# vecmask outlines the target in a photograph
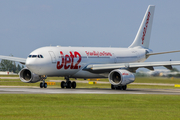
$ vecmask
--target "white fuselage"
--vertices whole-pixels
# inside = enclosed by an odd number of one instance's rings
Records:
[[[26,63],[27,68],[31,70],[34,73],[39,75],[56,76],[66,76],[76,78],[89,78],[104,77],[108,77],[103,75],[90,73],[90,72],[82,70],[82,69],[88,65],[92,64],[117,63],[125,63],[138,62],[142,62],[146,60],[146,53],[147,49],[143,49],[125,48],[114,48],[108,47],[110,48],[92,47],[62,47],[56,46],[58,47],[44,47],[37,49],[30,53],[30,57],[27,58]]]

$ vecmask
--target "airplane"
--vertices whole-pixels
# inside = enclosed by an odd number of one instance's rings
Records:
[[[166,52],[155,53],[149,48],[149,44],[152,25],[155,6],[153,5],[149,5],[140,26],[136,36],[132,44],[127,48],[102,47],[66,47],[56,46],[42,47],[35,50],[30,53],[27,58],[21,58],[8,56],[4,56],[0,55],[0,59],[3,59],[20,62],[20,63],[25,65],[26,67],[19,72],[19,76],[21,81],[27,83],[35,83],[40,81],[40,88],[47,88],[47,84],[45,81],[46,78],[50,76],[59,76],[64,77],[66,81],[62,81],[60,85],[62,89],[63,88],[76,88],[76,81],[71,82],[71,78],[75,79],[80,78],[86,79],[93,78],[108,78],[111,85],[111,89],[115,89],[126,90],[128,84],[134,82],[135,78],[134,74],[138,68],[146,68],[150,70],[154,70],[154,67],[159,66],[163,66],[168,69],[172,69],[172,65],[180,65],[180,61],[171,61],[149,62],[144,62],[149,56],[169,53],[180,52],[180,50],[176,51],[172,51]]]

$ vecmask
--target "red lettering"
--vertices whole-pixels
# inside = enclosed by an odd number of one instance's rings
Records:
[[[100,56],[104,56],[105,55],[101,52],[100,51]]]
[[[70,50],[70,56],[72,60],[71,62],[71,66],[70,69],[73,69],[75,67],[73,66],[74,60],[74,56]]]
[[[89,56],[89,52],[85,51],[87,55],[88,56]]]
[[[128,75],[128,73],[124,73],[121,75]]]
[[[94,51],[90,52],[86,51],[84,52],[88,55],[86,56],[98,56],[96,57],[103,56],[111,56],[113,55],[109,52],[104,52],[106,51],[101,52],[97,51]]]
[[[71,60],[69,56],[70,55],[65,55],[65,60],[64,69],[67,69],[71,66],[66,64],[72,63],[71,62]]]
[[[94,55],[93,52],[90,52],[90,56],[93,56]]]
[[[110,53],[107,54],[108,56],[112,56],[112,54]]]
[[[64,60],[63,53],[61,50],[60,52],[62,60],[62,63],[60,65],[60,61],[57,61],[57,69],[61,69],[62,68],[64,64]]]
[[[63,56],[63,52],[61,50],[60,52],[61,56]]]
[[[80,53],[79,53],[75,51],[74,54],[73,56],[73,54],[70,50],[70,55],[67,55],[66,53],[65,57],[62,51],[60,51],[60,54],[62,59],[62,63],[60,65],[60,61],[57,61],[57,67],[56,65],[57,69],[62,69],[64,65],[64,68],[65,70],[70,68],[71,69],[79,69],[81,66],[78,64],[80,63],[82,58],[81,57]],[[74,62],[74,58],[80,58],[76,61],[78,62],[74,65],[73,66]]]
[[[57,69],[61,69],[63,66],[63,61],[60,66],[60,61],[57,61]]]
[[[144,40],[146,33],[149,21],[149,20],[151,13],[149,11],[148,14],[145,25],[143,32],[143,35],[141,39],[142,39],[142,45],[144,42]]]
[[[74,69],[77,69],[81,67],[82,66],[78,66],[78,65],[81,61],[81,56],[78,52],[74,52],[74,55],[76,59],[78,55],[79,57],[79,58],[77,62],[74,67]]]

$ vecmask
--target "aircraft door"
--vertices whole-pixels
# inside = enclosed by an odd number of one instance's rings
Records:
[[[56,57],[53,51],[49,51],[49,53],[51,57],[52,63],[56,63]]]
[[[112,62],[117,63],[117,58],[115,54],[113,53],[112,52],[113,56],[112,54],[113,58],[114,61]]]

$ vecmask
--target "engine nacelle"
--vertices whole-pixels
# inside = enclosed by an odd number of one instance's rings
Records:
[[[126,85],[130,83],[134,82],[135,78],[134,74],[126,70],[120,69],[116,69],[112,71],[111,71],[108,76],[109,80],[109,82],[113,85],[121,86]]]
[[[35,83],[41,80],[41,76],[38,75],[31,72],[28,68],[25,68],[23,69],[19,72],[19,76],[21,81],[27,83]]]

